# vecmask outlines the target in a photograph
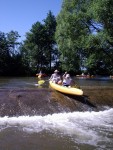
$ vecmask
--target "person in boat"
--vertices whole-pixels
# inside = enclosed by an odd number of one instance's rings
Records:
[[[62,85],[64,86],[68,86],[66,87],[71,86],[72,82],[72,78],[70,77],[70,73],[69,75],[66,71],[65,74],[63,76],[63,80]]]
[[[53,74],[51,76],[49,80],[53,82],[58,84],[62,84],[61,78],[59,74],[59,71],[57,70],[55,70]]]
[[[37,74],[39,79],[41,79],[42,75],[43,75],[41,69],[40,72]]]

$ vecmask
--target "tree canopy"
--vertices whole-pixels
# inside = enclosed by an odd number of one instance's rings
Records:
[[[18,31],[11,31],[7,33],[0,32],[0,75],[28,75],[34,74],[38,71],[43,70],[47,72],[51,72],[51,70],[57,68],[63,71],[68,71],[72,72],[76,74],[83,72],[91,74],[98,74],[102,75],[113,74],[113,29],[112,31],[113,25],[113,13],[112,8],[113,4],[113,0],[63,0],[62,7],[57,17],[54,16],[51,11],[49,11],[46,18],[41,22],[37,21],[31,25],[31,29],[26,33],[26,37],[24,41],[20,43],[19,40],[20,36]]]
[[[112,29],[113,25],[113,19],[112,5],[113,1],[111,0],[101,0],[103,1],[97,0],[64,0],[63,3],[62,8],[57,18],[56,40],[58,45],[59,50],[61,54],[60,60],[61,58],[63,68],[75,70],[80,70],[84,68],[84,67],[89,71],[87,72],[103,74],[104,72],[108,73],[112,73],[113,69],[112,65],[113,49],[112,45],[113,41],[113,33]]]
[[[56,29],[56,20],[54,16],[50,10],[49,13],[47,15],[46,19],[43,20],[44,23],[37,22],[34,24],[32,26],[31,30],[26,35],[26,40],[24,42],[23,49],[27,58],[27,59],[29,66],[30,67],[35,70],[37,69],[38,71],[43,69],[45,68],[51,70],[51,67],[52,61],[55,61],[54,56],[54,55],[56,52],[57,51],[55,46],[56,46],[55,38],[54,37]]]

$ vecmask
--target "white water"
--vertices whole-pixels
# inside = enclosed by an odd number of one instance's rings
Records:
[[[113,137],[113,109],[108,109],[108,110],[97,112],[82,112],[64,113],[60,113],[51,115],[43,116],[29,116],[9,117],[4,117],[0,118],[0,130],[2,131],[10,127],[18,127],[20,131],[21,130],[25,132],[32,133],[38,133],[45,130],[52,133],[60,134],[68,136],[73,139],[73,141],[77,142],[78,143],[86,143],[92,145],[98,145],[99,142],[108,142],[108,143],[112,141],[111,137]]]

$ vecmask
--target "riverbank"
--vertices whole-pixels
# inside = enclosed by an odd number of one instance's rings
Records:
[[[113,109],[113,89],[111,86],[110,88],[106,87],[82,87],[84,94],[83,96],[75,96],[65,95],[61,93],[55,91],[51,89],[46,88],[32,89],[0,89],[0,116],[13,116],[28,115],[32,116],[33,115],[43,115],[56,113],[63,112],[83,111],[98,111],[106,109],[108,107],[112,107]]]

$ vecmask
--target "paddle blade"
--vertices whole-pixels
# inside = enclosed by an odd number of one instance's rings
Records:
[[[44,83],[45,81],[44,80],[40,80],[39,82],[38,80],[38,84],[40,84],[40,85]]]

